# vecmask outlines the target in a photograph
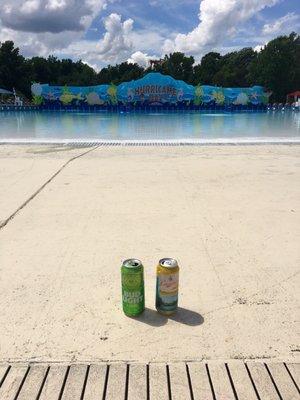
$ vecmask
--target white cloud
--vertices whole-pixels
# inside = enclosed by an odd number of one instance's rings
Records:
[[[255,46],[253,50],[258,53],[262,51],[265,46],[266,45],[258,45],[256,46]]]
[[[103,8],[106,3],[106,0],[15,0],[0,0],[0,17],[3,27],[12,29],[17,31],[43,33],[45,32],[58,33],[66,31],[83,31],[89,26],[93,19]]]
[[[102,65],[126,60],[134,50],[131,37],[134,20],[130,19],[123,21],[120,15],[113,13],[104,19],[105,34],[97,41],[90,41],[83,39],[85,32],[89,28],[93,18],[99,14],[99,10],[106,4],[105,0],[28,0],[22,3],[16,0],[12,3],[7,0],[0,0],[0,41],[13,40],[20,49],[23,55],[29,57],[34,55],[47,56],[51,54],[61,57],[79,58],[92,65]],[[14,16],[16,21],[12,25],[12,21]],[[76,13],[76,19],[71,17]],[[74,7],[75,11],[69,9]],[[69,19],[74,19],[69,23]],[[114,0],[106,0],[112,2]]]
[[[66,7],[66,1],[64,0],[48,0],[47,4],[46,5],[46,9],[53,10],[61,9]]]
[[[100,56],[105,56],[108,61],[113,61],[122,57],[132,50],[132,43],[129,36],[132,30],[133,26],[133,19],[127,19],[123,23],[119,14],[111,13],[105,20],[104,24],[106,31],[102,40],[97,44],[96,53]]]
[[[46,57],[50,54],[58,55],[64,48],[77,41],[81,39],[82,33],[78,32],[65,32],[56,34],[45,32],[47,33],[40,33],[34,34],[27,32],[20,32],[13,30],[9,28],[2,28],[0,23],[0,42],[3,42],[7,40],[12,40],[16,46],[20,48],[21,54],[27,57],[38,56],[42,56]]]
[[[237,28],[252,17],[258,12],[266,7],[270,7],[276,4],[280,0],[202,0],[200,4],[199,25],[193,30],[186,34],[178,34],[174,40],[167,39],[163,47],[164,52],[180,51],[194,55],[201,54],[212,49],[217,46],[221,45],[229,37],[234,37],[237,32]]]
[[[223,53],[240,47],[244,44],[249,45],[249,37],[254,44],[266,43],[273,34],[299,26],[299,18],[293,13],[289,13],[276,21],[260,21],[259,36],[257,38],[257,27],[252,27],[245,23],[265,7],[270,7],[282,0],[201,0],[152,0],[152,5],[162,14],[167,8],[170,13],[180,4],[185,6],[196,2],[200,3],[199,25],[188,34],[180,34],[176,28],[169,26],[164,23],[153,22],[145,16],[135,14],[134,18],[123,19],[119,13],[112,13],[103,20],[105,31],[102,37],[92,40],[85,39],[85,35],[88,30],[97,32],[98,27],[96,22],[107,5],[115,3],[119,6],[125,0],[0,0],[0,42],[6,40],[13,40],[20,49],[22,54],[28,57],[36,55],[47,56],[51,54],[61,57],[69,57],[73,59],[80,59],[98,69],[108,64],[120,63],[126,60],[145,66],[149,65],[149,60],[158,58],[152,54],[163,56],[166,52],[179,51],[194,55],[197,62],[204,53],[213,49]],[[126,4],[122,13],[131,8]],[[235,37],[234,41],[229,42],[229,37]],[[261,46],[256,46],[255,51],[259,50]],[[138,27],[134,29],[134,20]]]
[[[142,29],[134,30],[130,33],[130,37],[134,45],[134,49],[137,51],[147,52],[150,50],[154,53],[158,54],[162,54],[162,48],[167,37],[172,37],[172,33],[167,31],[163,31],[162,29],[158,30],[154,27],[150,28],[146,29]]]
[[[133,53],[129,59],[126,61],[129,63],[135,63],[143,67],[148,67],[151,60],[159,58],[156,56],[150,56],[146,53],[140,52],[142,51],[138,51],[134,53]]]
[[[21,11],[22,12],[26,14],[32,13],[38,10],[39,6],[39,0],[28,0],[23,3],[20,9]],[[12,11],[13,10],[9,10],[11,11],[6,14],[10,14]]]
[[[291,12],[271,23],[265,24],[262,31],[264,35],[273,35],[280,34],[285,32],[289,32],[294,29],[295,31],[300,25],[300,17],[293,12]]]
[[[129,57],[133,50],[133,45],[130,37],[133,27],[133,20],[129,19],[123,21],[120,15],[112,13],[104,20],[104,24],[106,31],[102,38],[98,41],[78,40],[61,49],[59,53],[55,52],[58,55],[62,54],[69,57],[79,59],[79,58],[89,65],[93,65],[97,70],[101,66],[109,64],[122,62]]]

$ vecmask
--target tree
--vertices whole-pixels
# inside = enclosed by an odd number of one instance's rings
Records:
[[[36,82],[42,83],[46,83],[50,82],[51,78],[51,66],[48,60],[42,57],[34,57],[27,61],[31,70],[31,72],[32,80]]]
[[[145,69],[138,65],[125,62],[105,67],[98,72],[82,61],[74,61],[70,59],[59,59],[53,56],[46,58],[40,57],[24,58],[11,40],[0,44],[0,86],[12,91],[12,87],[30,97],[30,88],[33,81],[41,83],[48,83],[52,85],[70,85],[87,86],[101,84],[112,84],[117,85],[123,82],[139,79],[149,72],[159,72],[195,85],[201,84],[216,85],[227,87],[244,87],[259,84],[273,91],[273,101],[284,101],[287,93],[300,89],[300,36],[293,32],[289,36],[281,36],[269,42],[260,53],[256,53],[252,48],[245,48],[222,56],[219,52],[212,52],[205,54],[199,65],[194,65],[194,58],[179,52],[169,54],[158,60],[151,60],[149,68]]]
[[[290,92],[300,89],[300,37],[296,33],[292,33],[288,36],[281,36],[269,42],[261,51],[257,56],[255,60],[251,63],[249,76],[250,80],[253,84],[260,84],[273,91],[272,100],[281,102],[285,101],[286,95]]]
[[[0,45],[0,86],[9,90],[11,90],[14,88],[27,94],[28,94],[30,90],[28,85],[30,77],[30,70],[27,65],[23,56],[19,54],[19,48],[14,48],[14,41],[7,41],[1,44]]]
[[[249,85],[249,67],[251,63],[255,58],[256,54],[252,48],[244,48],[239,51],[229,53],[223,56],[215,52],[210,52],[203,57],[200,64],[194,67],[194,83],[196,84],[200,83],[210,85],[216,85],[224,87],[244,87]]]
[[[195,61],[193,56],[185,56],[184,53],[179,52],[175,52],[165,56],[163,59],[157,60],[151,60],[151,68],[147,71],[158,72],[169,75],[176,79],[183,80],[188,83],[193,83],[193,74],[194,76],[193,65]]]
[[[144,69],[137,64],[133,63],[124,62],[113,66],[109,65],[101,70],[98,74],[97,78],[98,84],[106,84],[111,83],[118,84],[122,82],[129,81],[141,78],[144,73]]]
[[[214,52],[209,52],[201,59],[201,63],[194,67],[194,84],[211,85],[214,83],[214,77],[219,70],[220,70],[222,57],[220,53]]]
[[[255,60],[257,54],[255,52],[252,48],[244,48],[239,51],[229,53],[222,57],[220,65],[220,69],[215,75],[213,79],[214,83],[217,85],[225,87],[245,87],[249,86],[250,82],[249,77],[249,69],[251,64],[253,60]]]

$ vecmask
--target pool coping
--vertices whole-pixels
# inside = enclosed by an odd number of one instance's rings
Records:
[[[140,139],[136,140],[135,139],[107,140],[89,138],[85,139],[26,139],[0,139],[0,145],[51,145],[86,146],[195,146],[218,145],[291,145],[300,144],[300,138],[292,137],[294,138],[272,138],[268,139],[256,138],[238,138],[230,139],[226,138],[208,139],[148,139],[144,140]]]

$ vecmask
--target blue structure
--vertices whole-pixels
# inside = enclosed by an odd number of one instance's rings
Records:
[[[31,88],[35,104],[48,108],[84,108],[129,110],[133,109],[138,110],[143,110],[155,108],[170,110],[177,109],[230,109],[265,108],[264,105],[268,103],[269,94],[260,86],[256,86],[249,88],[225,88],[214,86],[200,85],[194,86],[187,83],[159,73],[150,73],[140,79],[122,83],[117,86],[113,84],[86,87],[64,86],[51,86],[47,84],[34,83]]]

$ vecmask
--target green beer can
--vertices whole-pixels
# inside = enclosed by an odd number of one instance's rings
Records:
[[[128,316],[136,316],[143,312],[145,307],[144,290],[144,269],[142,264],[140,260],[134,259],[128,259],[123,262],[121,269],[122,293],[122,301],[123,309],[124,313]]]

